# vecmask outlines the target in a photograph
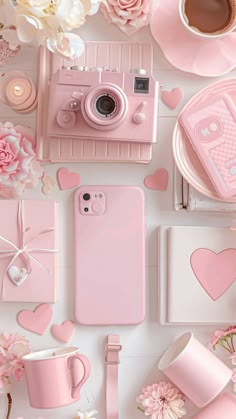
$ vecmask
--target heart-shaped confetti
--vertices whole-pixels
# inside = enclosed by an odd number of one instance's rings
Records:
[[[184,97],[184,93],[182,89],[180,88],[175,88],[170,91],[164,90],[163,89],[161,96],[163,103],[171,109],[173,110],[177,108],[183,99]]]
[[[73,188],[79,185],[81,181],[81,179],[80,174],[74,172],[70,172],[68,168],[64,167],[63,167],[59,169],[57,173],[58,183],[61,190],[64,190]]]
[[[168,171],[164,168],[159,168],[161,169],[157,169],[153,175],[146,176],[144,180],[144,183],[146,187],[153,190],[162,191],[162,192],[167,190],[169,177]]]
[[[46,331],[47,327],[48,327],[53,315],[53,309],[51,305],[49,304],[42,304],[38,306],[37,306],[35,310],[33,311],[28,310],[24,310],[18,313],[17,320],[20,325],[21,326],[25,329],[37,334],[42,335]]]
[[[23,284],[24,283],[28,276],[28,272],[27,271],[24,267],[20,268],[14,265],[13,265],[9,267],[8,271],[8,275],[12,282],[17,286],[19,286]]]
[[[74,323],[70,320],[66,320],[61,324],[60,325],[56,324],[51,327],[51,332],[54,337],[58,340],[62,342],[67,343],[69,342],[74,332],[75,327]]]
[[[55,180],[50,176],[43,176],[41,180],[43,185],[42,190],[42,191],[45,195],[49,195],[53,193],[54,191],[55,184]]]

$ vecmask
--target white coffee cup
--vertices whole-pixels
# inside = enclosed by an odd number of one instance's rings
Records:
[[[234,19],[232,19],[232,23],[225,26],[225,27],[218,31],[212,32],[204,32],[199,29],[196,27],[190,25],[188,17],[186,14],[185,8],[186,4],[186,0],[179,0],[179,13],[181,21],[185,28],[195,36],[199,38],[206,39],[213,39],[222,38],[228,35],[233,32],[236,28],[236,20],[234,15]],[[235,1],[231,0],[231,4],[235,3],[233,2]],[[206,4],[208,0],[205,0]],[[232,10],[232,14],[233,16],[233,12]],[[235,14],[236,16],[236,12],[235,10]]]

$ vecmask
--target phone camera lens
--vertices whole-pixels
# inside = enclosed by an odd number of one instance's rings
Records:
[[[90,210],[87,208],[88,207],[84,208],[84,212],[88,212]]]
[[[83,196],[83,198],[85,201],[89,201],[90,199],[90,194],[89,193],[85,193]]]

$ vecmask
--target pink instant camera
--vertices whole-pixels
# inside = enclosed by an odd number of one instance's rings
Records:
[[[90,160],[111,161],[124,161],[148,163],[152,156],[152,144],[156,142],[157,130],[157,114],[159,85],[152,76],[146,74],[145,70],[138,69],[131,70],[130,73],[118,72],[116,68],[111,71],[105,68],[98,67],[94,68],[76,67],[59,69],[52,77],[51,81],[49,99],[48,135],[51,139],[56,138],[82,140],[81,146],[90,141],[92,145],[90,153]]]

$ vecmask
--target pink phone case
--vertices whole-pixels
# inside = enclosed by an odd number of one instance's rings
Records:
[[[128,325],[141,323],[145,317],[145,220],[144,193],[139,187],[125,186],[84,186],[77,189],[74,196],[75,244],[75,318],[82,325]],[[90,194],[90,200],[83,199],[88,198]]]
[[[220,95],[206,101],[183,112],[180,117],[180,122],[214,186],[219,195],[224,198],[233,197],[236,193],[236,109],[229,96],[225,95]]]

